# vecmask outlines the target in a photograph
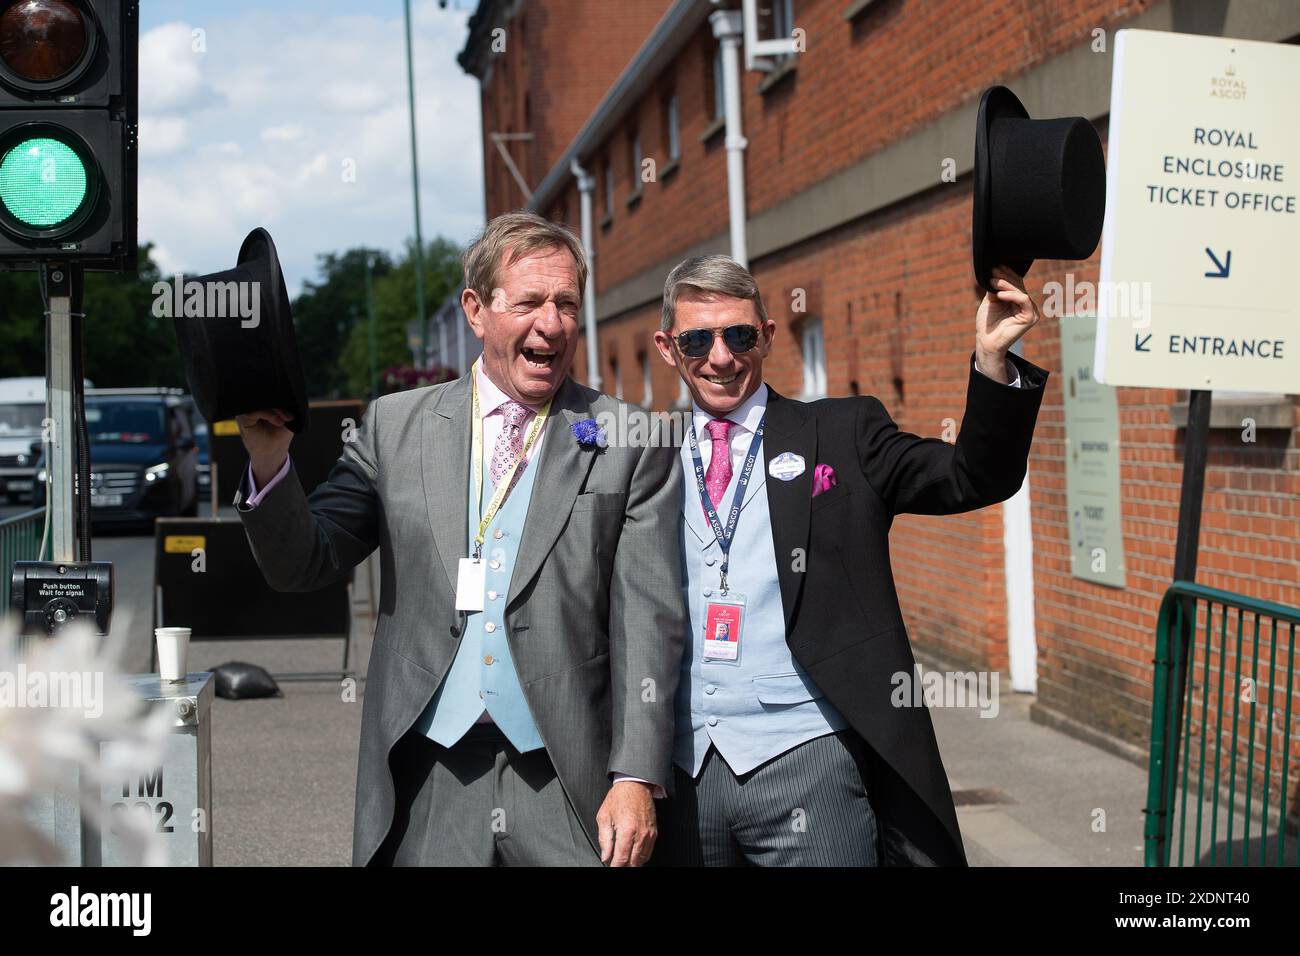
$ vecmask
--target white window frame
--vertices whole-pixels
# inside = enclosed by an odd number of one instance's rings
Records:
[[[633,163],[632,162],[633,173],[632,177],[633,185],[633,192],[640,192],[643,185],[641,178],[641,167],[644,156],[642,151],[640,131],[638,127],[633,133],[631,146]]]
[[[827,393],[826,358],[823,326],[821,319],[807,319],[800,332],[800,344],[802,356],[803,378],[803,398],[812,399],[825,397]]]
[[[713,91],[714,95],[713,110],[713,120],[720,120],[725,118],[725,84],[724,69],[721,44],[715,44],[712,69],[713,75]]]
[[[642,405],[648,408],[652,407],[653,401],[652,367],[650,354],[648,348],[642,355],[643,391]]]
[[[668,134],[668,152],[670,161],[680,160],[681,152],[679,129],[678,102],[675,91],[667,99],[666,107]]]
[[[758,33],[758,0],[743,0],[743,21],[746,70],[769,70],[773,68],[773,63],[761,63],[758,58],[783,58],[797,52],[794,38],[790,36],[760,39]],[[780,19],[788,19],[793,31],[793,0],[764,0],[773,4],[773,26],[780,26]]]

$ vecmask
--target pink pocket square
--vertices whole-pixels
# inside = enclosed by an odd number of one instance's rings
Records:
[[[834,470],[831,466],[824,464],[817,464],[814,470],[812,492],[812,497],[815,497],[821,493],[834,487],[837,483]]]

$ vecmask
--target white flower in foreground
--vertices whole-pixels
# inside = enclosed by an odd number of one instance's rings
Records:
[[[88,625],[71,624],[54,637],[18,638],[15,618],[0,618],[0,864],[68,864],[57,848],[33,823],[30,812],[37,797],[56,794],[81,801],[82,813],[104,831],[114,826],[133,862],[149,865],[165,864],[163,849],[131,813],[109,820],[98,797],[104,784],[154,769],[162,762],[162,747],[174,721],[168,707],[151,708],[128,687],[119,668],[123,641],[95,635]],[[100,758],[103,743],[113,743],[108,761]],[[79,776],[89,800],[75,793]]]

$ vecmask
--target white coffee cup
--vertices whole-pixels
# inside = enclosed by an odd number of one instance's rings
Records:
[[[155,636],[160,677],[165,681],[178,682],[186,679],[191,631],[190,627],[155,627]]]

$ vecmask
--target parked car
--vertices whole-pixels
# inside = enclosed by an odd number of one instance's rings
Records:
[[[147,388],[143,389],[88,389],[86,393],[86,418],[90,449],[90,500],[94,524],[150,524],[156,516],[197,515],[198,494],[197,477],[199,450],[186,407],[188,399],[180,389]],[[45,503],[47,477],[43,459],[37,474],[37,504]]]
[[[197,471],[197,483],[200,500],[205,502],[210,498],[211,478],[209,437],[209,424],[195,413],[191,417],[193,432],[198,448]]]
[[[0,380],[0,495],[12,504],[32,495],[42,432],[41,424],[45,414],[45,380],[41,378],[11,378]]]

